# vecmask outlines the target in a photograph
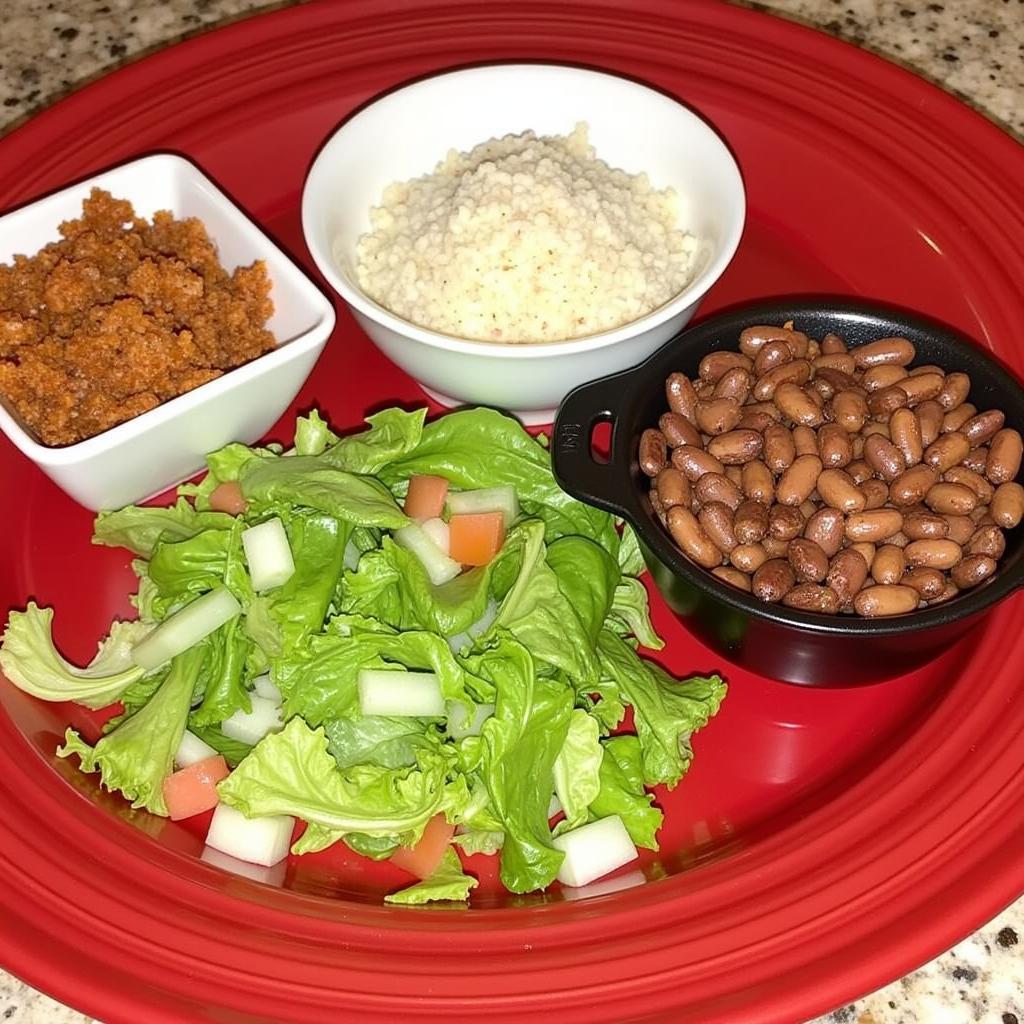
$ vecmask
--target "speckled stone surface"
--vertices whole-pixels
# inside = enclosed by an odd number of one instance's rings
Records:
[[[915,0],[772,0],[766,3],[743,3],[822,29],[895,61],[951,91],[1019,139],[1024,139],[1024,0],[948,0],[926,3]],[[206,28],[283,4],[264,0],[0,0],[0,134],[77,86],[127,61]],[[977,933],[920,970],[855,1003],[834,1010],[814,1024],[1024,1024],[1024,898]],[[87,1024],[92,1019],[70,1010],[0,971],[0,1024]]]

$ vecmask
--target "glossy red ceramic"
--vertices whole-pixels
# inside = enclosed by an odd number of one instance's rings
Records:
[[[398,871],[334,851],[293,862],[267,885],[200,862],[202,820],[190,828],[132,812],[52,753],[66,723],[95,727],[75,708],[46,706],[0,686],[0,965],[110,1024],[354,1020],[524,1021],[555,1011],[563,1022],[649,1020],[768,1024],[804,1020],[905,973],[983,923],[1024,890],[1024,700],[1024,604],[1011,597],[973,639],[917,673],[855,691],[810,691],[772,683],[720,662],[655,602],[655,617],[669,644],[660,658],[675,671],[721,669],[732,686],[721,714],[697,739],[695,767],[675,792],[657,794],[668,814],[660,852],[619,878],[620,891],[502,897],[490,863],[472,863],[482,880],[470,910],[385,908],[380,896],[405,882]],[[82,90],[0,142],[0,207],[7,207],[138,153],[169,148],[191,156],[302,261],[297,199],[318,142],[354,108],[383,89],[418,75],[475,61],[531,58],[578,62],[635,76],[677,95],[715,124],[734,148],[749,187],[749,226],[735,261],[701,313],[744,300],[819,291],[866,296],[927,312],[989,346],[1018,373],[1024,369],[1020,341],[1024,150],[948,96],[875,58],[789,23],[717,3],[591,2],[443,3],[353,0],[298,7],[241,23],[155,56]],[[85,660],[115,614],[127,614],[128,556],[90,545],[90,519],[4,442],[0,447],[0,610],[34,599],[57,608],[56,636],[68,655]],[[422,400],[416,386],[388,365],[342,311],[338,329],[295,407],[319,406],[338,427],[353,428],[367,409]]]

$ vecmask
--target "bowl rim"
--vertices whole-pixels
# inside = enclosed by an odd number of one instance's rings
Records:
[[[745,184],[738,162],[718,129],[678,97],[630,77],[588,67],[556,62],[495,61],[483,65],[459,66],[412,79],[371,98],[346,118],[324,139],[305,177],[300,203],[302,226],[306,245],[316,265],[332,288],[358,313],[401,336],[449,352],[510,359],[567,356],[611,346],[659,326],[700,301],[726,270],[740,243],[745,226],[747,209]],[[502,342],[456,337],[418,325],[384,308],[339,272],[332,252],[318,245],[316,228],[321,216],[313,201],[313,194],[323,188],[322,182],[329,177],[329,162],[335,148],[340,148],[353,125],[375,117],[411,93],[442,79],[488,77],[511,72],[523,74],[551,73],[615,81],[620,87],[636,90],[687,121],[708,138],[720,153],[734,198],[733,215],[719,250],[680,292],[640,318],[611,329],[576,338],[545,342]]]
[[[310,325],[298,334],[284,338],[274,335],[275,345],[268,351],[148,410],[92,436],[67,445],[45,445],[27,428],[0,395],[0,431],[26,456],[39,465],[51,468],[66,468],[113,453],[143,436],[189,414],[200,405],[245,385],[310,352],[322,349],[334,329],[335,315],[332,303],[303,267],[268,234],[262,225],[253,218],[193,160],[176,152],[157,150],[124,160],[0,213],[0,229],[9,216],[20,215],[33,208],[43,209],[72,192],[85,192],[110,175],[138,165],[160,163],[174,166],[222,207],[236,224],[244,224],[248,232],[257,234],[266,250],[252,258],[263,260],[271,253],[288,266],[298,286],[305,292],[302,301],[310,316]]]
[[[553,430],[552,455],[553,469],[560,486],[579,499],[609,510],[629,522],[640,541],[669,571],[735,612],[778,625],[824,636],[890,637],[933,629],[979,615],[1024,585],[1024,545],[1007,565],[1000,559],[996,573],[984,584],[949,601],[900,615],[876,618],[809,612],[762,601],[721,581],[685,557],[654,517],[634,481],[636,462],[635,440],[649,423],[637,424],[638,405],[656,384],[659,392],[667,375],[662,368],[694,358],[690,351],[709,352],[705,337],[726,334],[724,348],[735,348],[736,337],[743,327],[794,320],[825,316],[839,317],[851,325],[869,326],[884,323],[902,327],[910,334],[926,334],[959,354],[963,360],[985,366],[1015,399],[1012,404],[1024,420],[1024,389],[1015,376],[1000,364],[993,354],[952,326],[897,305],[840,297],[817,297],[779,299],[736,305],[688,327],[636,367],[580,386],[566,396],[557,413]],[[595,424],[603,420],[612,422],[611,454],[607,464],[591,463],[600,473],[580,473],[579,421],[589,422],[583,433],[588,437]],[[587,486],[600,476],[599,494]],[[878,338],[904,332],[886,330]],[[624,500],[608,494],[625,494]]]

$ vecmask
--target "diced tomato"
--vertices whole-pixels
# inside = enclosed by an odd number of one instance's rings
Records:
[[[444,814],[438,814],[428,822],[420,839],[413,847],[399,847],[390,858],[390,862],[421,879],[429,878],[439,866],[454,833],[455,826],[446,822]]]
[[[238,481],[225,481],[218,485],[211,493],[209,498],[210,506],[213,511],[223,512],[232,515],[238,515],[246,511],[247,503],[242,493],[241,487]]]
[[[501,548],[505,537],[504,517],[502,511],[452,516],[449,521],[450,539],[449,555],[452,559],[465,565],[480,566],[488,564]]]
[[[422,521],[441,516],[446,500],[449,484],[445,478],[431,475],[415,475],[409,478],[408,490],[404,505],[405,514],[415,520]]]
[[[218,804],[217,784],[229,775],[230,771],[223,755],[215,755],[179,770],[166,777],[163,783],[163,797],[171,820],[184,819],[211,809]]]

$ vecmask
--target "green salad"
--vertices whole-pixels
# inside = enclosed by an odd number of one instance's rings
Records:
[[[204,785],[213,793],[222,833],[258,824],[275,833],[277,852],[252,854],[255,862],[321,850],[339,841],[372,859],[393,858],[421,880],[387,897],[391,901],[465,900],[475,883],[457,853],[499,855],[501,882],[514,894],[543,889],[555,881],[584,885],[617,842],[655,850],[662,816],[647,787],[678,784],[692,761],[691,736],[716,713],[727,689],[717,676],[677,680],[636,650],[663,646],[651,625],[638,545],[630,528],[566,495],[555,482],[544,440],[531,438],[516,421],[489,409],[469,409],[425,423],[425,413],[389,409],[370,417],[364,432],[338,438],[316,412],[297,420],[293,450],[230,445],[208,456],[208,473],[199,484],[184,485],[173,507],[130,507],[97,515],[94,543],[126,548],[135,554],[138,621],[115,622],[89,667],[75,668],[56,652],[51,637],[52,610],[35,606],[11,613],[0,648],[0,666],[10,682],[41,699],[124,708],[92,746],[70,728],[59,751],[133,803],[160,816],[183,804],[172,779],[188,773],[189,793]],[[418,545],[406,543],[408,481],[423,476],[446,480],[451,506],[456,495],[496,488],[515,492],[495,556],[440,583]],[[277,529],[288,567],[257,572],[251,539]],[[214,509],[228,485],[243,498],[236,515]],[[244,840],[216,847],[245,858]],[[633,710],[633,731],[620,731],[627,707]],[[218,775],[202,774],[213,761],[224,766]],[[292,843],[293,823],[306,826]]]

